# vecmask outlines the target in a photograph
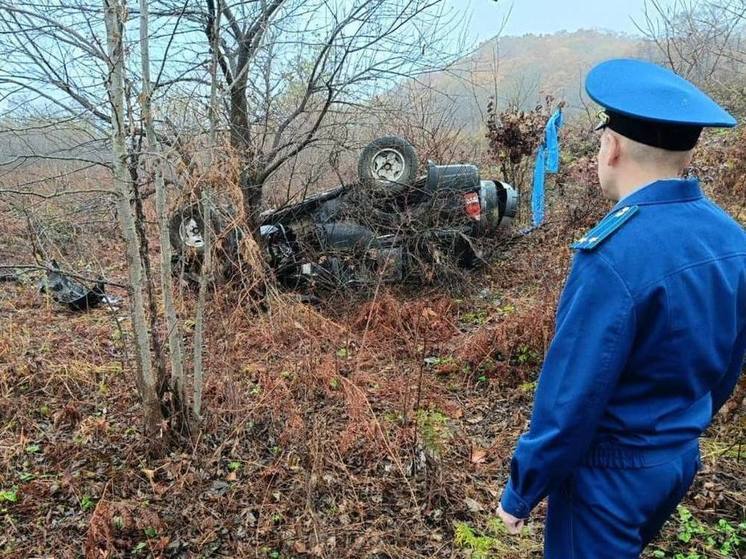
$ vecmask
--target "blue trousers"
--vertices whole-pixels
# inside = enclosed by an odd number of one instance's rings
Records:
[[[603,467],[581,466],[548,498],[548,510],[545,529],[545,559],[638,559],[644,548],[656,535],[688,490],[700,465],[699,451],[696,447],[664,463],[645,467]]]

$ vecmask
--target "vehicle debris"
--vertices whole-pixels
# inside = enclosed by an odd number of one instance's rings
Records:
[[[426,283],[449,270],[473,268],[482,261],[482,254],[474,240],[491,236],[509,225],[518,208],[518,193],[511,185],[495,180],[483,180],[477,167],[469,164],[441,165],[428,161],[425,175],[417,177],[418,161],[414,148],[404,139],[391,136],[375,140],[361,152],[358,164],[359,182],[308,196],[297,202],[263,212],[260,216],[258,236],[268,263],[281,286],[290,289],[314,290],[399,282]],[[173,272],[193,282],[198,281],[204,242],[203,238],[204,224],[198,203],[176,209],[170,220],[170,239],[174,251]],[[235,224],[235,211],[228,205],[211,208],[211,226],[219,239],[225,275],[236,269],[239,243],[244,234]]]
[[[105,283],[100,280],[90,289],[80,282],[73,279],[61,271],[57,262],[53,259],[47,268],[47,272],[40,285],[40,292],[49,294],[56,302],[66,306],[75,311],[86,311],[99,306],[104,302],[111,304],[118,301],[109,298],[105,292]]]

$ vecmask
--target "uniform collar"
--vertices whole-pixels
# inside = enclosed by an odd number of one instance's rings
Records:
[[[618,202],[614,207],[612,211],[625,207],[639,205],[647,205],[690,201],[702,198],[703,196],[698,179],[666,179],[653,182],[633,192]]]

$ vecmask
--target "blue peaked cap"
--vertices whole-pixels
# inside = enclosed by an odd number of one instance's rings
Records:
[[[649,62],[631,59],[612,59],[599,64],[590,71],[586,79],[586,90],[591,99],[609,111],[639,120],[659,123],[697,127],[732,127],[736,125],[735,118],[708,96],[691,83],[670,70]]]

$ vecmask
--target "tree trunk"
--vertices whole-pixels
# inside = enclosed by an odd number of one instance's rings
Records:
[[[175,399],[175,408],[183,412],[186,408],[185,385],[181,330],[175,310],[171,269],[171,250],[168,218],[166,208],[166,195],[163,171],[164,162],[162,148],[155,131],[151,102],[152,93],[150,79],[149,37],[148,33],[149,23],[148,4],[147,0],[140,0],[140,40],[143,81],[141,101],[142,117],[145,127],[149,150],[154,155],[155,190],[160,240],[160,277],[167,329],[171,370],[171,389]]]
[[[128,166],[132,187],[135,222],[139,241],[140,258],[143,266],[143,278],[145,291],[147,298],[147,308],[149,312],[150,326],[150,336],[153,354],[156,358],[154,363],[156,374],[157,392],[161,402],[167,390],[165,359],[159,326],[159,315],[152,277],[149,252],[149,245],[145,227],[146,220],[144,212],[142,195],[139,183],[139,173],[140,159],[139,154],[131,151],[129,155]],[[142,149],[140,144],[136,150]]]
[[[241,78],[230,86],[230,133],[231,145],[240,155],[248,154],[251,150],[250,128],[249,124],[248,105],[246,94],[246,82],[245,78]]]
[[[202,190],[201,199],[201,212],[204,225],[204,240],[202,268],[200,273],[199,290],[196,312],[194,335],[194,353],[193,406],[192,411],[195,422],[201,421],[201,408],[204,379],[204,362],[203,358],[205,310],[207,291],[211,281],[212,255],[212,238],[213,234],[212,227],[210,189],[207,187]]]
[[[157,393],[157,382],[152,365],[150,340],[146,318],[144,294],[142,288],[143,270],[139,249],[139,242],[135,218],[130,201],[133,195],[132,185],[128,170],[125,125],[124,74],[124,53],[123,44],[124,22],[124,7],[121,0],[103,0],[107,36],[109,74],[107,86],[111,106],[113,170],[115,185],[119,191],[117,207],[121,227],[126,247],[131,299],[130,310],[134,332],[134,340],[136,363],[136,381],[144,412],[144,427],[146,436],[152,436],[158,433],[162,419],[159,399]]]
[[[262,202],[262,181],[257,181],[256,156],[252,148],[246,91],[246,79],[245,75],[236,80],[230,87],[230,138],[231,146],[239,158],[242,171],[239,178],[239,186],[241,191],[245,219],[248,226],[252,231],[258,226],[257,221]],[[243,66],[249,62],[241,59],[237,67],[244,69],[239,71],[245,74],[246,70]]]
[[[201,195],[201,210],[205,226],[204,237],[203,258],[195,322],[193,368],[192,418],[194,430],[202,419],[202,396],[204,380],[204,363],[203,356],[204,334],[204,312],[207,288],[212,264],[212,242],[210,225],[212,221],[210,213],[209,198],[209,191],[204,189]],[[216,16],[211,20],[212,30],[208,35],[211,39],[212,60],[210,69],[211,85],[209,107],[209,159],[211,167],[215,162],[215,151],[217,147],[218,107],[218,99],[217,94],[218,88],[217,77],[220,19],[222,11],[221,0],[217,0]]]
[[[239,179],[239,184],[242,195],[243,206],[246,222],[252,232],[258,228],[258,217],[261,209],[263,194],[263,179],[260,179],[252,166],[255,162],[242,158],[242,163],[243,167]]]

